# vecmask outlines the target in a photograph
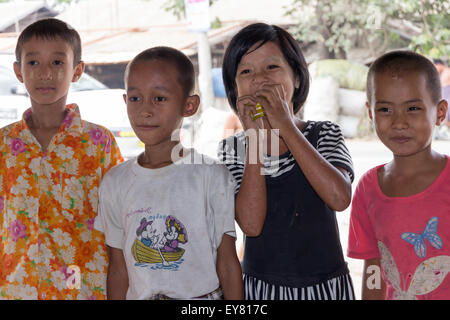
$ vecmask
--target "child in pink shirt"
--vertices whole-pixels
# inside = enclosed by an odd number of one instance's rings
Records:
[[[353,198],[351,214],[348,251],[349,257],[365,260],[363,276],[362,299],[450,299],[450,278],[446,276],[450,270],[450,175],[450,165],[449,156],[438,153],[431,148],[434,127],[441,124],[445,119],[448,107],[447,102],[441,99],[441,87],[438,74],[432,63],[419,54],[407,51],[394,51],[380,57],[370,67],[367,83],[367,107],[378,137],[393,152],[393,160],[370,170],[360,179]]]

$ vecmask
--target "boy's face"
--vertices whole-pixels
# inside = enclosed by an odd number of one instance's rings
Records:
[[[174,65],[167,61],[163,60],[141,60],[134,63],[130,68],[127,81],[127,91],[124,99],[127,105],[128,116],[132,127],[139,139],[147,146],[154,146],[169,143],[170,145],[173,131],[181,127],[183,118],[193,115],[197,111],[199,104],[199,98],[197,95],[189,96],[185,96],[184,91],[178,80],[178,72]]]
[[[387,71],[374,74],[373,79],[372,97],[370,97],[370,106],[368,102],[367,105],[370,119],[373,120],[376,132],[381,141],[397,156],[406,156],[415,154],[430,147],[433,136],[434,127],[442,122],[445,118],[445,114],[447,110],[447,104],[441,101],[437,106],[433,102],[426,82],[426,78],[421,72],[397,71],[395,72]]]
[[[18,79],[24,83],[32,101],[33,105],[52,105],[59,102],[64,105],[71,83],[77,81],[81,75],[84,69],[84,64],[82,61],[74,67],[74,55],[72,49],[69,44],[60,38],[50,39],[38,38],[34,37],[23,44],[21,55],[21,64],[14,63],[14,70]]]

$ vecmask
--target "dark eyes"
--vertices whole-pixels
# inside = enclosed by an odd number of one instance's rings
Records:
[[[387,107],[380,107],[375,110],[380,113],[385,113],[392,112],[392,109]],[[408,106],[407,111],[409,112],[420,111],[422,108],[418,106]]]
[[[134,96],[129,96],[128,99],[128,101],[133,102],[138,102],[142,100],[140,97]],[[157,102],[163,102],[167,101],[167,98],[159,96],[158,96],[154,98],[154,101]]]
[[[140,101],[140,98],[135,96],[129,96],[128,99],[128,101],[132,102],[136,102]]]
[[[65,64],[64,63],[64,62],[60,60],[55,60],[51,63],[54,65],[58,65],[57,66]],[[32,60],[28,62],[29,65],[34,66],[38,65],[39,64],[38,61],[34,60]]]
[[[253,71],[250,69],[244,69],[239,72],[240,75],[245,75],[250,73]],[[265,67],[269,70],[273,70],[279,68],[279,66],[277,65],[272,64]]]

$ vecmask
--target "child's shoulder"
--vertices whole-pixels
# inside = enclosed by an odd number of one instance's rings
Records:
[[[7,126],[0,128],[0,146],[2,146],[6,143],[7,144],[9,144],[8,140],[16,138],[20,137],[19,136],[21,131],[23,130],[22,121],[18,121],[13,123],[7,125]]]
[[[105,181],[116,182],[120,183],[124,181],[125,181],[126,177],[130,176],[131,175],[137,175],[133,169],[133,168],[137,163],[137,162],[136,158],[132,158],[128,160],[120,163],[112,167],[105,175],[104,179]]]
[[[193,164],[197,166],[197,170],[203,172],[203,174],[208,174],[212,179],[216,178],[220,175],[228,176],[229,172],[223,162],[219,160],[199,152],[193,148],[192,153],[193,156],[189,157],[188,164]]]
[[[380,164],[368,170],[364,173],[361,176],[358,182],[358,184],[357,188],[359,189],[363,188],[365,189],[370,186],[371,187],[375,187],[378,183],[378,170],[386,165],[384,164]]]
[[[86,133],[90,133],[97,130],[109,135],[113,135],[111,131],[109,129],[102,125],[85,120],[81,120],[82,126],[82,131]]]
[[[13,130],[14,131],[21,123],[21,121],[17,121],[9,124],[5,126],[0,128],[0,136],[2,137],[9,136]]]

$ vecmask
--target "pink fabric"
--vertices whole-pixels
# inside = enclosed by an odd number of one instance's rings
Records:
[[[381,166],[376,167],[368,171],[360,180],[356,189],[352,203],[348,249],[347,255],[352,258],[365,259],[382,258],[383,277],[387,285],[387,299],[401,298],[414,299],[450,299],[450,232],[450,162],[447,156],[447,163],[445,168],[434,182],[423,192],[407,197],[388,197],[382,193],[378,183],[377,171]]]

